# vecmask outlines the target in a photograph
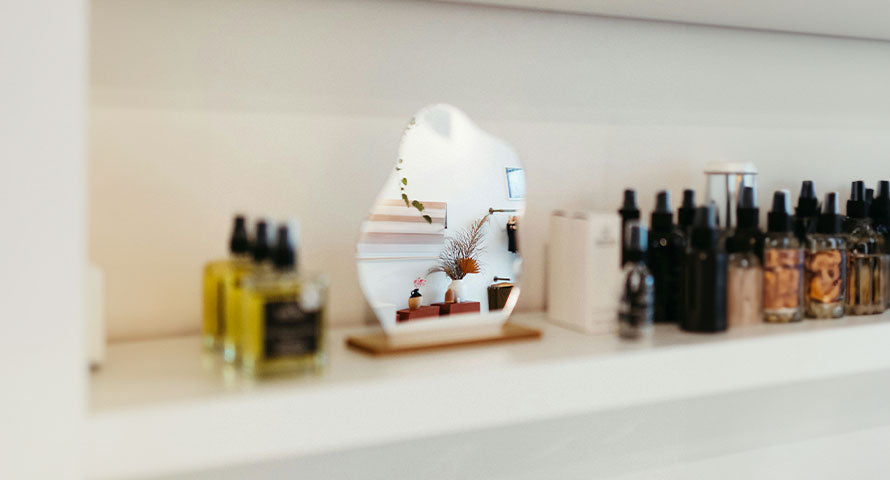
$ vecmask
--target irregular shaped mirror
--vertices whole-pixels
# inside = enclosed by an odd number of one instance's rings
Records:
[[[467,327],[500,327],[510,314],[518,299],[521,262],[517,246],[518,225],[525,208],[525,176],[516,154],[509,145],[481,130],[461,111],[451,105],[437,104],[422,109],[409,123],[403,135],[395,168],[381,190],[362,229],[357,249],[357,263],[361,286],[368,301],[387,334]]]

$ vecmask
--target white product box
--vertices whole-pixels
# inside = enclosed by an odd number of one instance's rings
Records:
[[[621,219],[617,213],[582,212],[567,212],[557,211],[551,216],[548,252],[548,318],[554,323],[589,334],[613,333],[617,328],[617,313],[622,280],[620,262],[620,237]]]

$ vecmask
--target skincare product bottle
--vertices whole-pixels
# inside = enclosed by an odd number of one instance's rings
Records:
[[[670,205],[670,191],[662,191],[657,194],[655,211],[651,214],[650,223],[648,259],[647,263],[655,281],[655,305],[654,322],[678,322],[681,315],[682,298],[680,285],[686,245],[685,235],[673,224],[673,215]]]
[[[852,183],[851,196],[847,203],[847,239],[848,257],[846,301],[846,313],[856,315],[880,313],[885,309],[884,290],[884,269],[882,264],[883,238],[878,235],[871,226],[871,222],[867,215],[864,181],[857,181]]]
[[[224,288],[226,301],[225,308],[225,331],[223,345],[223,356],[225,360],[231,363],[237,362],[240,356],[242,339],[243,291],[243,283],[246,277],[269,267],[268,260],[271,252],[268,241],[267,223],[261,220],[255,224],[255,233],[250,246],[250,262],[229,272],[224,281]]]
[[[327,283],[322,277],[301,275],[297,273],[297,251],[291,243],[288,227],[279,227],[277,234],[277,240],[272,252],[272,267],[245,278],[243,289],[243,323],[241,365],[247,373],[258,376],[298,370],[319,370],[324,364],[325,315],[327,300]]]
[[[623,266],[626,262],[625,250],[626,246],[625,238],[626,228],[629,222],[632,221],[639,220],[640,216],[640,212],[637,206],[636,197],[636,191],[632,189],[626,189],[624,192],[623,203],[622,208],[618,211],[622,219],[622,232],[621,230],[622,240],[621,265]]]
[[[756,204],[753,187],[744,187],[737,208],[737,229],[733,236],[728,239],[726,247],[732,246],[729,261],[727,283],[727,321],[729,327],[762,322],[763,272],[760,257],[757,252],[763,245],[763,235],[759,228],[759,210]]]
[[[653,320],[655,295],[654,286],[654,280],[645,262],[647,239],[646,228],[631,220],[626,227],[624,251],[626,256],[626,263],[623,268],[624,284],[618,313],[619,335],[624,338],[636,338],[647,336],[651,333]]]
[[[678,227],[688,238],[694,221],[695,213],[695,194],[694,190],[688,189],[683,190],[683,200],[681,205],[678,209]]]
[[[718,332],[726,329],[726,297],[727,255],[724,250],[720,249],[718,243],[720,232],[717,226],[716,207],[711,201],[707,206],[697,208],[686,255],[684,272],[685,284],[684,290],[685,300],[684,315],[680,324],[682,329],[695,332]]]
[[[223,280],[230,271],[235,270],[249,263],[249,241],[244,217],[239,215],[234,218],[232,231],[229,243],[229,258],[210,262],[206,265],[203,271],[203,304],[202,321],[203,344],[206,349],[222,349],[225,335],[225,311],[226,301]]]
[[[764,248],[764,283],[763,313],[765,322],[794,322],[802,320],[803,302],[803,250],[792,230],[792,220],[790,204],[790,193],[786,190],[781,190],[774,193],[772,209],[768,215],[768,228]]]
[[[840,214],[839,197],[837,191],[826,194],[821,213],[818,219],[817,232],[808,236],[805,265],[805,286],[806,291],[805,308],[807,316],[813,318],[841,318],[844,313],[846,278],[846,245],[841,230],[843,216]]]
[[[873,227],[876,232],[883,240],[884,245],[882,258],[884,294],[885,305],[890,308],[890,255],[890,216],[890,182],[883,180],[879,182],[876,195],[870,207],[869,212],[872,221]]]
[[[819,215],[819,208],[818,199],[816,196],[813,181],[807,180],[802,182],[800,193],[795,211],[794,224],[794,232],[802,246],[806,244],[808,235],[815,233]]]

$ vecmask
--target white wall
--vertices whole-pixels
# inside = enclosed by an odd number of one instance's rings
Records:
[[[2,221],[0,245],[0,265],[3,271],[0,293],[3,333],[0,339],[0,479],[77,479],[80,473],[80,429],[85,411],[84,401],[87,365],[83,347],[84,312],[83,291],[86,255],[85,129],[86,125],[87,7],[85,2],[32,1],[28,2],[0,2],[0,166],[0,217]]]
[[[647,209],[657,188],[702,187],[701,166],[714,158],[756,162],[761,171],[761,203],[778,187],[796,188],[803,177],[814,179],[820,194],[829,188],[847,191],[849,179],[890,177],[890,89],[890,43],[679,25],[461,5],[419,2],[231,0],[98,0],[93,7],[90,184],[90,253],[107,272],[110,336],[118,339],[196,331],[199,323],[199,267],[207,258],[223,255],[230,214],[235,211],[302,217],[305,265],[329,272],[333,280],[333,322],[354,323],[370,317],[358,286],[353,254],[360,222],[390,170],[404,123],[418,108],[441,100],[458,106],[487,131],[513,144],[528,173],[528,211],[521,228],[525,271],[520,310],[544,307],[544,247],[548,212],[556,208],[617,209],[623,187],[636,185]]]

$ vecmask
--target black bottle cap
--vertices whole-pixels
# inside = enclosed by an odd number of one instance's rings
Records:
[[[840,213],[839,196],[838,192],[830,192],[825,195],[824,202],[822,208],[822,212],[819,217],[817,225],[817,233],[824,234],[839,234],[842,229],[843,215]]]
[[[634,220],[640,218],[640,212],[637,206],[636,197],[636,190],[631,189],[624,190],[623,204],[619,212],[622,216],[623,220]]]
[[[742,190],[737,208],[737,229],[742,230],[754,230],[758,228],[759,224],[759,209],[756,205],[756,201],[754,188],[746,186]]]
[[[652,230],[661,232],[668,231],[673,227],[673,214],[671,210],[671,196],[669,190],[659,191],[656,197],[656,206],[651,215],[651,224]]]
[[[791,214],[790,201],[790,192],[787,190],[779,190],[774,193],[772,208],[768,215],[768,232],[780,233],[792,231],[793,218]]]
[[[816,217],[819,213],[818,199],[816,196],[813,181],[807,180],[802,182],[800,194],[795,212],[798,217]]]
[[[695,211],[695,194],[694,190],[688,189],[683,190],[683,200],[681,205],[678,209],[678,225],[683,228],[691,227],[694,221]]]
[[[237,215],[234,219],[233,224],[233,228],[230,239],[229,245],[231,254],[241,254],[248,253],[250,249],[250,244],[247,230],[245,217],[242,215]]]
[[[252,257],[255,262],[261,262],[269,258],[271,251],[268,240],[267,223],[261,220],[256,222],[254,240],[252,244]]]
[[[691,234],[691,244],[693,248],[704,250],[710,250],[716,247],[719,234],[717,219],[717,211],[716,206],[713,202],[709,202],[708,205],[696,208],[694,221]]]
[[[851,218],[864,218],[867,216],[868,210],[865,200],[865,186],[863,181],[853,181],[851,187],[851,193],[850,198],[847,202],[847,216]]]
[[[890,182],[883,180],[879,182],[876,194],[870,206],[869,213],[872,218],[882,223],[890,223]]]
[[[638,221],[632,221],[625,226],[625,238],[624,251],[626,261],[633,262],[644,260],[648,242],[648,237],[647,230],[645,226],[640,225]]]
[[[285,225],[278,228],[276,244],[272,252],[272,259],[274,266],[278,269],[283,270],[294,269],[296,262],[296,258],[295,251],[290,241],[288,229]]]

